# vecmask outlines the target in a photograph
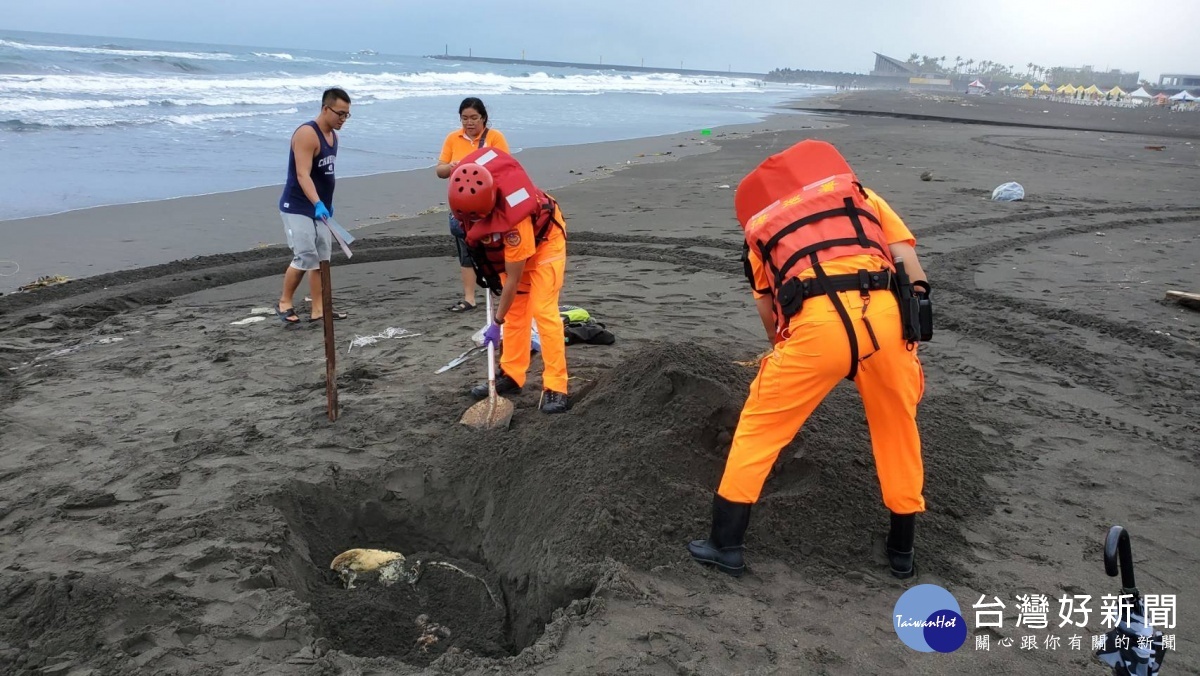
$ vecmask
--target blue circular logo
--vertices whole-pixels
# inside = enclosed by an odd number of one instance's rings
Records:
[[[967,627],[956,599],[944,588],[931,584],[922,584],[909,589],[898,600],[894,608],[892,622],[897,635],[908,647],[921,652],[954,652],[965,643],[967,636]]]

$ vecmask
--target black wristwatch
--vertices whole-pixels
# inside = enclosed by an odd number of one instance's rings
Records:
[[[493,320],[496,325],[503,325],[505,321],[505,320],[499,317],[494,317]]]

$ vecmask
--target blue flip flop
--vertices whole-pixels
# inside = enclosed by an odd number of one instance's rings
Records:
[[[278,303],[274,308],[276,314],[285,325],[298,325],[301,321],[294,308],[284,311],[280,309]]]

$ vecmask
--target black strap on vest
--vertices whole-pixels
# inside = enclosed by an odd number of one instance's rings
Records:
[[[861,292],[890,289],[892,275],[888,270],[873,271],[860,270],[857,274],[851,274],[827,276],[824,279],[825,288],[812,278],[800,282],[802,298],[806,299],[826,293],[826,287],[836,291],[848,291],[857,290]]]
[[[888,289],[891,277],[889,271],[875,271],[859,270],[857,274],[828,276],[814,254],[811,259],[817,277],[803,282],[803,293],[805,298],[824,294],[828,296],[839,316],[846,331],[850,350],[850,367],[846,379],[853,381],[857,374],[859,362],[869,357],[880,349],[878,341],[866,314],[870,299],[870,291]],[[862,319],[874,349],[872,353],[860,358],[857,335],[848,312],[837,293],[837,291],[858,290],[864,301]]]
[[[812,266],[816,274],[816,280],[830,300],[842,321],[848,337],[850,352],[850,368],[846,379],[853,381],[857,374],[859,355],[857,336],[851,319],[846,308],[838,296],[830,281],[830,277],[826,274],[814,252],[811,256]]]
[[[858,290],[864,301],[862,318],[875,351],[879,351],[879,345],[866,313],[871,291],[890,289],[892,276],[887,270],[875,271],[859,270],[857,274],[829,276],[820,263],[817,252],[839,246],[858,246],[865,249],[877,249],[885,259],[890,259],[890,252],[867,236],[862,219],[866,218],[882,228],[879,218],[870,211],[859,208],[851,197],[846,197],[842,206],[806,216],[786,226],[759,247],[760,256],[772,275],[777,296],[775,300],[783,315],[781,319],[784,325],[801,309],[804,299],[822,295],[827,295],[841,319],[849,341],[851,365],[846,379],[853,381],[857,374],[860,358],[858,342],[852,319],[837,293],[841,291]],[[777,269],[769,253],[783,238],[808,224],[839,216],[846,216],[854,226],[855,236],[817,242],[794,253]],[[790,269],[803,258],[808,258],[817,278],[802,281],[789,277]],[[747,243],[743,249],[742,258],[746,275],[753,288],[754,282]],[[865,200],[867,196],[864,188],[855,183]],[[763,294],[770,290],[756,290]]]
[[[764,289],[757,288],[752,264],[750,258],[750,249],[748,241],[743,241],[741,260],[743,267],[744,274],[755,293],[764,295],[772,293],[770,286]]]
[[[783,228],[760,247],[763,261],[771,261],[770,252],[783,237],[806,225],[833,217],[847,216],[855,228],[855,237],[821,241],[795,252],[778,268],[770,265],[775,277],[775,288],[779,288],[785,282],[792,267],[803,258],[812,258],[818,251],[839,246],[858,246],[877,249],[885,258],[890,255],[877,243],[870,240],[866,235],[861,218],[865,217],[877,225],[882,225],[873,213],[856,207],[851,197],[846,197],[842,207],[809,215],[794,222]]]

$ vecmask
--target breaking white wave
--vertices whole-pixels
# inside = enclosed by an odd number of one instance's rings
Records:
[[[0,39],[0,48],[10,48],[26,51],[59,52],[82,54],[134,57],[157,57],[208,60],[231,61],[240,58],[235,54],[217,52],[185,52],[127,49],[116,47],[89,47],[58,45],[48,45],[28,43]]]
[[[298,108],[287,108],[289,109],[267,111],[221,113],[214,113],[179,115],[168,116],[164,119],[173,124],[182,125],[193,125],[222,120],[247,118],[265,115],[291,115],[298,112]]]
[[[126,105],[120,101],[166,101],[176,105],[293,105],[312,102],[314,94],[333,84],[349,90],[355,99],[394,100],[417,97],[475,94],[591,94],[614,93],[674,94],[729,93],[764,90],[764,84],[745,78],[684,76],[672,74],[586,74],[558,76],[540,72],[511,76],[490,73],[438,72],[362,74],[337,71],[310,75],[291,75],[284,73],[224,77],[196,76],[86,75],[0,76],[0,111],[15,112],[47,110],[48,102],[77,99],[98,108]]]
[[[151,105],[151,101],[144,99],[128,99],[120,100],[98,99],[91,100],[50,98],[51,99],[31,99],[20,101],[0,99],[0,113],[44,113],[89,110],[109,110],[118,108],[137,107],[143,107]]]

